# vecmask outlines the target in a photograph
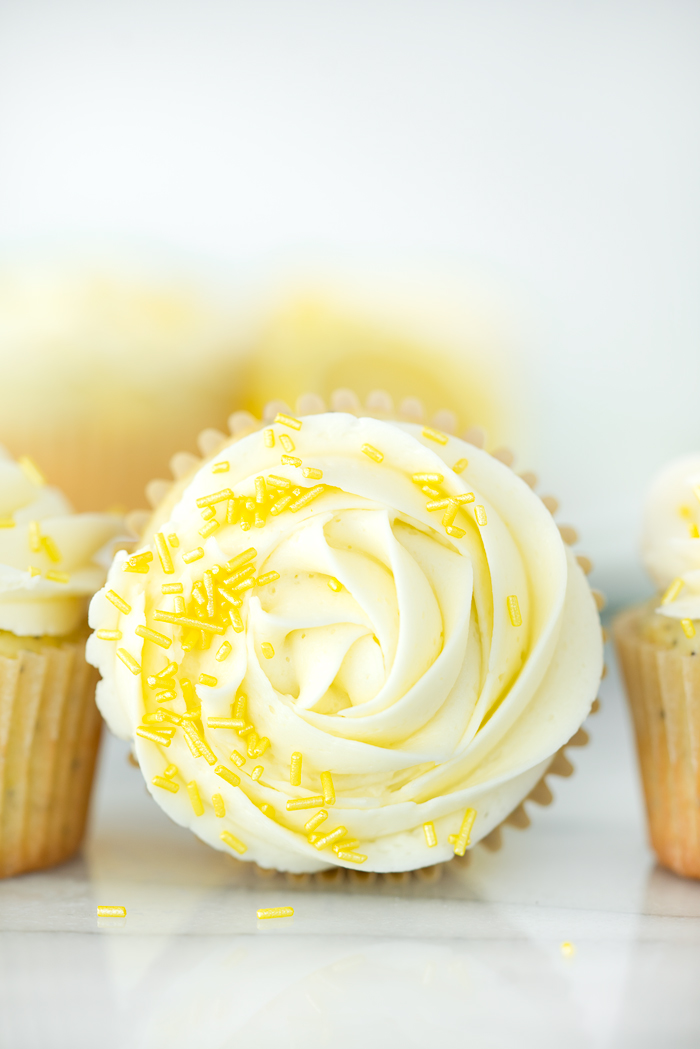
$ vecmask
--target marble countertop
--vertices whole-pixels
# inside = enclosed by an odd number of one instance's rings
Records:
[[[180,1049],[202,1046],[219,1049],[248,1044],[306,1049],[433,1045],[438,1037],[457,1038],[480,1049],[518,1046],[628,1049],[696,1049],[700,1042],[700,883],[682,880],[657,866],[647,846],[629,722],[614,672],[601,689],[602,710],[588,722],[592,745],[570,754],[578,770],[570,780],[549,779],[557,800],[548,809],[529,804],[532,825],[524,831],[506,827],[500,852],[476,847],[467,866],[444,866],[435,880],[297,883],[280,876],[262,879],[252,869],[202,845],[191,834],[170,823],[147,795],[139,772],[127,764],[125,746],[111,738],[104,743],[88,838],[80,856],[60,868],[0,882],[0,1045],[9,1049]],[[267,923],[256,920],[257,907],[293,905],[295,917]],[[126,905],[127,919],[97,919],[97,903]]]

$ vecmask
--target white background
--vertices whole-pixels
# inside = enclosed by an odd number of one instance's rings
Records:
[[[666,458],[698,448],[700,232],[699,225],[700,7],[689,0],[579,2],[328,0],[121,0],[117,2],[4,0],[0,6],[0,249],[5,262],[39,253],[81,250],[109,257],[153,258],[236,279],[311,267],[421,267],[433,273],[477,275],[497,288],[504,309],[522,317],[522,333],[513,343],[529,375],[530,422],[538,436],[537,465],[601,566],[597,580],[619,601],[645,589],[635,558],[641,496],[650,475]]]

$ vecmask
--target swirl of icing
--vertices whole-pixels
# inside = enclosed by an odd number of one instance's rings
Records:
[[[678,620],[700,620],[700,455],[694,454],[675,461],[667,466],[654,478],[647,497],[644,516],[642,544],[642,556],[646,568],[658,588],[664,592],[662,603],[656,610],[660,614]]]
[[[0,448],[0,629],[21,636],[63,636],[72,632],[85,617],[88,600],[104,582],[113,551],[113,540],[124,534],[124,522],[119,516],[97,513],[75,514],[66,498],[58,489],[47,486],[41,474],[30,460],[13,461],[4,449]]]
[[[523,482],[499,461],[456,438],[416,426],[332,413],[295,420],[281,415],[273,426],[230,443],[174,488],[151,520],[143,548],[134,556],[117,555],[105,589],[92,600],[89,658],[102,672],[97,701],[115,733],[132,739],[150,790],[167,812],[210,844],[283,871],[315,871],[333,864],[379,871],[409,870],[447,859],[487,834],[526,796],[588,713],[603,669],[601,631],[591,591],[545,507]]]

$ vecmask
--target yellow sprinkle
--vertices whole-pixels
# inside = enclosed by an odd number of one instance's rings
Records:
[[[279,907],[257,909],[257,918],[263,920],[284,917],[292,917],[294,914],[294,908],[292,907],[281,906]]]
[[[264,443],[267,448],[273,448],[275,443],[274,431],[270,428],[264,430]]]
[[[328,585],[331,590],[335,592],[340,592],[342,585],[336,577],[330,577],[328,581]]]
[[[297,457],[289,455],[282,455],[281,460],[281,465],[287,465],[292,466],[297,468],[302,466],[302,460]]]
[[[240,778],[231,770],[219,763],[214,769],[215,773],[230,784],[235,787],[239,786],[240,782]]]
[[[684,580],[681,578],[676,578],[670,585],[665,592],[660,603],[663,605],[674,602],[684,585]]]
[[[18,464],[29,481],[38,487],[42,487],[46,485],[47,481],[43,473],[31,458],[27,456],[23,456],[18,459]]]
[[[337,854],[344,852],[350,852],[356,848],[360,843],[358,839],[350,839],[346,838],[341,842],[337,843],[332,846],[333,851]]]
[[[366,861],[367,857],[366,855],[360,854],[353,851],[349,852],[343,851],[339,851],[337,854],[339,859],[354,863],[360,864]]]
[[[267,478],[267,483],[275,487],[285,490],[291,488],[291,482],[289,479],[276,475],[270,474]]]
[[[272,644],[268,642],[263,642],[261,645],[261,650],[264,658],[269,659],[273,658],[275,654],[274,648]]]
[[[305,823],[304,827],[305,833],[310,833],[316,830],[318,826],[328,818],[328,813],[322,809],[313,816]]]
[[[216,687],[218,684],[218,680],[217,678],[201,672],[198,682],[199,684],[211,687]]]
[[[221,794],[215,792],[212,796],[212,804],[216,818],[224,818],[226,814],[226,810],[224,800]]]
[[[274,570],[263,574],[257,578],[256,585],[260,587],[268,584],[275,581],[280,578],[280,574]]]
[[[131,611],[131,606],[113,590],[108,590],[105,595],[108,600],[119,610],[124,614],[129,614]]]
[[[680,623],[684,633],[687,638],[693,638],[696,632],[692,620],[688,618],[680,619]]]
[[[248,748],[247,752],[249,757],[260,757],[270,745],[270,741],[268,737],[264,736],[256,739],[251,735],[248,741]]]
[[[220,461],[212,465],[212,473],[224,473],[229,471],[230,465],[228,461]]]
[[[573,944],[568,941],[564,941],[561,945],[561,952],[563,956],[567,957],[571,957],[575,953],[575,949]]]
[[[422,435],[426,438],[431,440],[441,445],[446,445],[448,442],[448,436],[441,432],[432,428],[426,427],[422,430]]]
[[[291,756],[290,765],[290,785],[297,786],[301,785],[302,754],[299,752],[293,752]]]
[[[242,694],[236,698],[233,711],[235,717],[244,719],[246,715],[246,707],[247,699],[246,695]]]
[[[414,483],[420,486],[427,484],[442,484],[444,480],[444,475],[437,473],[417,473],[412,475],[413,484]]]
[[[475,502],[475,498],[474,493],[464,493],[458,495],[452,496],[453,501],[459,505]]]
[[[319,469],[315,468],[307,467],[302,468],[302,473],[305,478],[311,479],[315,479],[320,480],[323,476],[323,471]]]
[[[441,509],[449,508],[451,501],[448,497],[436,500],[432,500],[426,503],[426,509],[431,512]]]
[[[340,840],[346,836],[348,830],[343,826],[339,826],[328,834],[319,838],[313,843],[316,849],[320,850]]]
[[[259,807],[263,814],[269,818],[273,818],[275,813],[274,807],[269,804],[261,804]]]
[[[174,533],[168,534],[168,543],[174,548],[179,548],[179,537]]]
[[[284,425],[296,430],[300,430],[302,425],[301,420],[283,413],[278,413],[275,418],[274,422],[277,424]]]
[[[178,767],[173,764],[169,764],[164,771],[163,776],[171,778],[178,774]],[[159,710],[158,715],[163,714]]]
[[[183,594],[183,587],[181,583],[170,583],[168,584],[162,584],[161,589],[162,594]]]
[[[136,675],[141,673],[141,668],[137,661],[133,658],[129,652],[123,648],[119,648],[116,652],[117,656],[132,673],[132,674]]]
[[[700,531],[697,524],[693,523],[689,525],[689,534],[690,538],[700,538]]]
[[[290,505],[294,497],[292,494],[288,494],[283,496],[269,508],[271,516],[277,516]]]
[[[28,571],[31,577],[36,577],[41,575],[41,569],[33,566],[29,566]]]
[[[97,917],[126,917],[127,912],[125,906],[111,906],[99,905],[97,908]]]
[[[170,660],[163,669],[153,676],[154,678],[160,681],[171,678],[178,670],[178,664]],[[151,679],[149,678],[149,684]]]
[[[15,527],[16,523],[14,519],[10,517],[11,518],[0,518],[0,528],[11,528]]]
[[[183,552],[182,559],[184,563],[189,564],[204,557],[204,550],[200,546],[186,553]]]
[[[147,640],[149,640],[163,648],[168,649],[172,643],[172,639],[163,634],[146,627],[140,625],[135,628],[135,633]]]
[[[424,836],[428,847],[437,847],[438,841],[433,821],[428,821],[423,824]]]
[[[61,561],[61,555],[53,538],[52,537],[44,535],[41,540],[42,546],[52,562],[57,563]]]
[[[147,562],[140,560],[137,561],[135,558],[131,558],[123,563],[122,568],[123,572],[127,572],[143,574],[148,574],[150,566]]]
[[[161,532],[155,534],[155,545],[160,561],[162,569],[165,574],[174,574],[174,569],[171,557],[165,538]]]
[[[293,811],[312,808],[317,808],[324,803],[324,798],[320,795],[301,798],[288,799],[286,802],[287,811]]]
[[[216,532],[220,527],[219,521],[212,520],[202,528],[198,530],[200,535],[204,538],[208,538],[208,537]]]
[[[152,779],[152,784],[173,793],[177,793],[179,790],[179,785],[168,778],[156,775]]]
[[[286,452],[289,453],[295,451],[295,445],[291,437],[287,434],[279,434],[280,443]]]
[[[457,474],[461,474],[468,466],[468,460],[465,458],[461,458],[454,464],[453,468],[453,472]]]
[[[238,767],[242,767],[246,762],[246,758],[242,755],[236,750],[234,750],[231,755],[230,758]]]
[[[251,775],[251,779],[254,781],[258,781],[261,777],[264,770],[263,766],[257,766],[252,769]]]
[[[380,463],[382,462],[384,457],[383,453],[373,446],[369,444],[364,444],[361,449],[362,452],[375,462]]]
[[[123,637],[121,631],[115,630],[102,629],[96,631],[96,635],[99,639],[106,640],[119,640]]]
[[[46,579],[59,583],[66,584],[70,581],[70,576],[68,573],[59,571],[54,569],[49,569],[45,575]]]
[[[247,850],[247,846],[243,843],[230,832],[228,831],[223,831],[220,836],[221,840],[239,854],[244,854]]]
[[[244,629],[244,625],[241,616],[236,608],[232,608],[229,613],[230,621],[235,632],[240,634]]]
[[[309,489],[292,503],[289,508],[292,514],[308,504],[315,499],[325,491],[325,485],[318,485]]]
[[[202,620],[198,620],[165,611],[166,610],[156,609],[153,614],[155,620],[161,622],[166,622],[199,630],[219,634],[223,634],[225,631],[223,626],[215,623],[209,623]]]
[[[156,731],[140,726],[138,726],[136,730],[136,734],[141,737],[149,740],[163,746],[169,746],[171,741],[169,737]]]
[[[331,771],[325,771],[327,772],[322,772],[320,776],[324,802],[325,805],[330,806],[334,805],[336,799],[334,786]]]
[[[454,846],[454,852],[456,855],[463,856],[470,842],[470,835],[477,813],[473,808],[467,808],[456,840]]]
[[[201,509],[229,499],[229,498],[233,498],[234,494],[230,488],[224,488],[224,489],[206,496],[201,497],[196,500],[197,507]]]
[[[511,595],[507,597],[507,607],[511,622],[514,627],[520,627],[522,624],[522,619],[517,595]]]
[[[452,526],[458,510],[458,506],[453,500],[449,500],[447,508],[442,518],[442,525],[446,528]]]
[[[457,538],[463,538],[466,534],[465,530],[453,525],[446,526],[446,533],[451,536]]]
[[[215,657],[216,661],[223,662],[228,656],[232,650],[232,646],[228,641],[224,641],[218,650]]]
[[[229,561],[226,566],[228,570],[233,571],[237,568],[245,564],[257,556],[257,549],[250,547]]]
[[[194,812],[197,817],[204,815],[204,807],[201,799],[196,781],[191,781],[187,783],[187,792]]]
[[[487,525],[487,517],[485,509],[482,505],[478,505],[474,507],[474,513],[476,521],[478,525],[483,526]]]
[[[39,522],[35,520],[33,520],[28,523],[28,538],[30,550],[35,553],[41,552],[42,546]]]

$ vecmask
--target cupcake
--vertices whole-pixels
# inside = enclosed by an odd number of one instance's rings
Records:
[[[165,470],[173,447],[187,446],[207,424],[222,425],[235,406],[243,367],[241,346],[243,317],[233,324],[230,311],[184,282],[126,278],[116,273],[67,272],[29,267],[0,270],[0,358],[9,362],[0,385],[0,442],[14,454],[30,454],[78,510],[139,505],[145,483]]]
[[[101,672],[97,703],[115,734],[132,741],[149,790],[167,814],[215,848],[264,868],[298,874],[346,869],[394,875],[435,866],[491,837],[505,818],[527,819],[521,807],[591,711],[602,670],[602,638],[594,596],[545,505],[504,463],[472,444],[431,427],[339,411],[293,416],[283,411],[268,423],[233,417],[234,439],[224,439],[203,462],[181,461],[182,476],[162,497],[134,554],[117,553],[105,587],[91,601],[88,657]],[[305,411],[323,406],[307,397]]]
[[[643,561],[659,592],[653,600],[618,617],[614,625],[614,636],[634,721],[651,841],[660,863],[681,875],[700,878],[700,635],[700,456],[694,455],[673,463],[657,476],[650,489],[645,512],[643,535]]]
[[[72,855],[80,844],[84,828],[101,724],[94,702],[96,673],[85,661],[87,599],[102,585],[113,553],[113,540],[124,530],[121,518],[102,514],[74,514],[60,490],[47,486],[37,467],[28,458],[16,463],[0,448],[0,878],[58,863]]]

